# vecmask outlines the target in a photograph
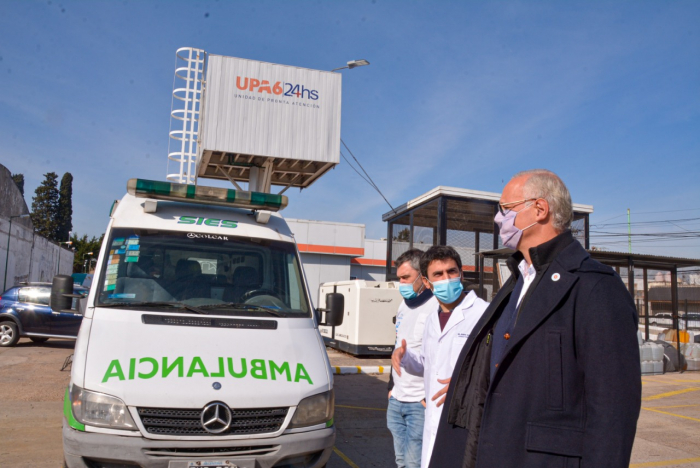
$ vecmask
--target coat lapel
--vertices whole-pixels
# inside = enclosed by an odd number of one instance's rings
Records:
[[[477,336],[481,335],[483,328],[490,323],[494,315],[501,305],[504,300],[508,298],[514,287],[515,282],[513,276],[511,276],[507,283],[500,289],[493,300],[486,309],[474,327],[460,356],[458,363],[462,361],[466,355],[466,352],[472,347]]]
[[[476,294],[471,290],[465,297],[461,303],[452,311],[447,323],[441,333],[441,338],[446,335],[449,331],[456,326],[461,322],[465,320],[464,316],[465,312],[474,302],[476,298]]]
[[[555,260],[542,274],[540,281],[534,285],[535,289],[520,310],[511,340],[509,340],[504,353],[504,357],[526,337],[543,321],[550,315],[574,285],[579,278],[568,271],[565,267]]]

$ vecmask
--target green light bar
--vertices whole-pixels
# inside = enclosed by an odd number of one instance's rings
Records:
[[[130,179],[127,184],[127,192],[136,197],[168,200],[204,204],[263,210],[276,211],[284,209],[288,203],[288,198],[282,195],[232,190],[228,189],[190,185],[140,179]]]

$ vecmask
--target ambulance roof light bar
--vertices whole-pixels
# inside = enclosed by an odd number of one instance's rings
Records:
[[[288,197],[282,195],[256,192],[251,192],[220,188],[138,179],[130,179],[127,184],[127,191],[130,195],[140,198],[146,198],[212,205],[244,208],[254,210],[279,211],[285,208],[288,203]]]

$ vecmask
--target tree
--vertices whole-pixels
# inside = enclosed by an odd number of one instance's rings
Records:
[[[24,175],[22,174],[14,174],[11,176],[20,191],[21,195],[24,196]]]
[[[405,228],[401,230],[400,230],[397,235],[393,237],[393,240],[399,242],[409,242],[409,228]]]
[[[69,240],[70,232],[72,229],[72,186],[73,176],[69,173],[65,173],[62,178],[59,193],[58,207],[57,228],[57,240],[64,242]]]
[[[73,268],[73,272],[76,273],[83,272],[85,263],[86,262],[90,263],[92,259],[96,260],[99,254],[104,237],[103,233],[99,238],[99,239],[93,236],[90,240],[86,234],[81,237],[74,233],[70,239],[72,242],[72,246],[75,250]],[[92,255],[86,255],[91,252],[92,252]]]
[[[53,172],[44,174],[45,179],[37,189],[33,198],[31,218],[36,232],[43,236],[55,241],[57,240],[57,227],[59,193],[57,187],[57,174]]]

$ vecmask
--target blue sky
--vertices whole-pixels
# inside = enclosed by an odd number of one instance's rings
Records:
[[[399,205],[439,185],[499,192],[514,172],[541,166],[557,172],[569,186],[575,202],[594,205],[593,224],[626,222],[626,208],[632,209],[632,221],[683,220],[655,225],[633,225],[633,232],[700,231],[700,1],[630,1],[425,2],[384,0],[307,2],[157,1],[2,1],[0,9],[0,163],[25,176],[27,204],[47,171],[74,175],[74,232],[98,235],[105,230],[110,203],[123,195],[128,178],[166,178],[170,105],[176,48],[192,46],[217,54],[325,70],[355,59],[369,59],[371,66],[343,72],[342,136],[393,205]],[[306,191],[290,190],[287,217],[365,223],[370,238],[386,237],[386,227],[380,218],[389,206],[343,162]],[[682,240],[632,244],[635,252],[700,257],[700,237]],[[593,244],[624,251],[627,244],[604,243],[593,238]],[[604,226],[597,230],[626,232],[626,226]]]

